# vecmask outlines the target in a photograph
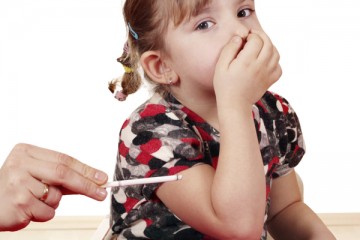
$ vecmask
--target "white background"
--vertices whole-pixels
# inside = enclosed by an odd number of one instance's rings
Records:
[[[123,70],[116,60],[121,53],[126,34],[122,19],[121,0],[0,0],[0,165],[4,161],[12,147],[20,141],[64,152],[108,173],[111,179],[115,163],[119,129],[127,115],[148,97],[148,91],[144,88],[124,103],[117,102],[107,89],[107,82],[121,74]],[[257,0],[257,12],[262,25],[278,48],[282,57],[283,77],[271,89],[286,97],[296,110],[301,121],[307,147],[307,153],[297,169],[305,184],[305,201],[317,212],[360,212],[359,181],[358,172],[360,168],[359,145],[359,106],[358,94],[360,39],[360,3],[354,0],[307,0],[299,1],[277,0]],[[80,196],[64,196],[56,215],[106,215],[109,211],[109,198],[102,203]]]

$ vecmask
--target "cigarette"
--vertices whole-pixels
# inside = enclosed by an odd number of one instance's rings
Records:
[[[111,182],[105,183],[107,184],[102,185],[103,188],[116,187],[120,187],[132,185],[146,184],[157,183],[173,181],[181,180],[182,179],[182,175],[169,175],[171,176],[152,177],[135,179],[123,180]]]

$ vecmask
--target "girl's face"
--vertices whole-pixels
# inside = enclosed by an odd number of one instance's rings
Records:
[[[261,30],[260,24],[255,13],[255,9],[254,0],[213,0],[210,4],[200,11],[198,15],[184,20],[178,27],[171,23],[164,37],[165,49],[168,56],[165,61],[168,66],[178,75],[181,87],[181,91],[188,91],[198,93],[201,91],[213,92],[213,87],[212,83],[215,67],[222,49],[226,43],[228,43],[233,36],[237,35],[245,39],[251,29]]]

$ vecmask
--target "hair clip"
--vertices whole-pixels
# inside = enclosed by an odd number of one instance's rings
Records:
[[[134,38],[136,40],[140,39],[139,38],[138,34],[133,30],[129,22],[128,24],[129,30],[131,34]]]
[[[126,95],[121,88],[119,80],[119,78],[116,78],[112,80],[108,83],[108,88],[115,98],[120,101],[125,101],[127,97],[127,93]]]
[[[123,64],[122,63],[125,73],[127,73],[128,74],[133,72],[133,68],[127,66]]]
[[[123,51],[124,53],[129,54],[129,44],[127,40],[123,47]]]
[[[118,91],[116,91],[114,95],[115,98],[120,101],[125,101],[127,97],[127,95],[122,92],[124,91],[120,90]]]

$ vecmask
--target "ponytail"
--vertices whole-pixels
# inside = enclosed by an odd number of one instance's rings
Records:
[[[116,98],[120,101],[124,101],[128,95],[136,92],[140,87],[142,82],[141,77],[138,71],[136,61],[133,61],[129,48],[128,41],[124,46],[122,55],[116,60],[121,63],[124,69],[124,73],[122,79],[116,78],[109,82],[108,89],[113,93],[115,98]],[[121,87],[121,90],[117,90],[117,89]]]

